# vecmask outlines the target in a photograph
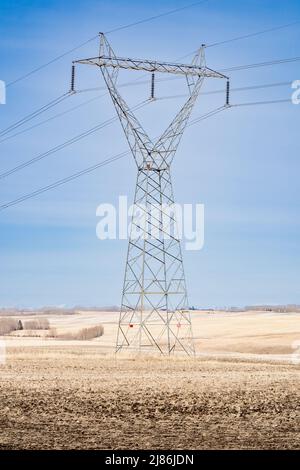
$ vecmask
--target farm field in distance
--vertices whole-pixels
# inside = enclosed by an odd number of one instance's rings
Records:
[[[65,332],[102,323],[105,335],[92,340],[82,341],[24,336],[22,331],[4,337],[7,353],[6,364],[0,365],[0,449],[300,449],[300,357],[293,344],[300,339],[300,313],[254,312],[191,312],[197,353],[196,359],[181,357],[164,358],[144,356],[113,355],[118,312],[80,311],[73,314],[52,314],[48,316],[51,327]]]

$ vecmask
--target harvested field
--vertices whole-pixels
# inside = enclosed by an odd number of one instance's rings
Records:
[[[123,357],[116,360],[112,353],[115,326],[110,315],[107,322],[100,316],[105,329],[105,336],[90,341],[72,342],[33,338],[11,338],[7,340],[7,362],[0,367],[0,449],[256,449],[300,449],[300,365],[292,362],[290,342],[297,336],[297,323],[285,316],[284,329],[280,323],[283,316],[262,318],[261,328],[257,329],[257,314],[248,317],[243,328],[240,315],[216,313],[214,328],[212,315],[200,316],[195,324],[199,356],[195,359],[181,358],[173,359]],[[274,335],[266,341],[268,320],[273,326]],[[88,313],[86,325],[95,323]],[[252,345],[251,350],[242,351],[245,344]],[[212,334],[216,337],[214,350]]]

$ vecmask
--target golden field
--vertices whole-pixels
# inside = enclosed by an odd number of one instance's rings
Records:
[[[195,359],[181,357],[163,358],[147,356],[115,356],[113,352],[116,332],[117,312],[79,312],[73,315],[49,315],[50,326],[64,332],[100,323],[104,324],[104,336],[88,341],[67,341],[48,338],[22,337],[22,332],[14,332],[20,335],[5,337],[7,353],[6,364],[0,366],[0,449],[241,449],[300,449],[300,354],[292,345],[300,339],[300,313],[252,312],[239,313],[217,312],[192,312],[197,354]]]

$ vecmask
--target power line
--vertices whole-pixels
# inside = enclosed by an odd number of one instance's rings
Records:
[[[27,78],[68,55],[77,50],[83,47],[89,43],[99,38],[98,34],[92,37],[80,44],[72,48],[57,56],[45,63],[18,77],[6,85],[7,87],[12,86],[17,83]],[[211,0],[202,0],[179,8],[167,11],[164,13],[153,16],[131,23],[109,30],[104,34],[111,34],[118,31],[126,29],[144,23],[152,21],[156,19],[170,15],[183,10],[188,9],[207,2]]]
[[[293,26],[300,23],[299,19],[297,21],[271,28],[263,30],[248,34],[235,37],[225,40],[213,43],[206,46],[208,48],[217,46],[237,41],[257,36],[267,33],[286,28]]]
[[[116,155],[96,164],[67,177],[59,180],[53,183],[43,187],[37,190],[22,196],[14,200],[0,206],[0,211],[12,206],[20,203],[28,199],[38,196],[38,195],[65,184],[84,175],[92,172],[99,168],[107,165],[111,163],[124,157],[130,153],[130,151],[126,151]]]
[[[219,72],[232,72],[263,67],[277,65],[294,62],[300,61],[300,57],[298,56],[296,57],[289,58],[283,59],[279,59],[275,60],[256,63],[243,65],[234,66],[229,68],[226,68],[218,69]],[[171,78],[165,77],[167,78],[162,78],[155,80],[158,82],[162,82],[182,79],[184,77],[169,77]]]
[[[84,169],[65,178],[59,180],[51,184],[34,191],[26,194],[22,196],[7,203],[0,205],[0,211],[4,210],[12,206],[14,206],[24,201],[35,197],[43,193],[63,185],[80,177],[84,175],[92,172],[101,167],[109,164],[126,156],[130,154],[130,151],[128,150],[115,155],[94,165]],[[233,105],[220,107],[207,113],[192,120],[188,125],[188,127],[193,125],[226,109],[230,109],[233,107],[261,105],[265,105],[279,103],[283,103],[290,102],[290,100],[285,99],[281,100],[276,100],[244,103],[240,103]]]
[[[66,110],[48,118],[36,124],[26,128],[14,134],[8,136],[1,140],[0,139],[0,144],[6,141],[23,134],[27,132],[43,125],[53,120],[61,117],[84,106],[102,98],[108,94],[106,93],[102,94],[102,95],[94,97],[83,102]],[[255,90],[262,89],[286,86],[290,86],[292,82],[290,80],[285,82],[277,82],[259,85],[231,88],[231,93],[243,91]],[[177,95],[172,95],[160,97],[157,97],[156,100],[182,98],[188,96],[187,94],[175,94]],[[120,87],[125,87],[141,85],[148,83],[148,81],[141,81],[137,83],[132,82],[128,82],[120,85]],[[217,94],[220,94],[224,93],[224,89],[220,89],[218,90],[214,90],[201,93],[201,96]],[[104,86],[76,91],[76,93],[81,93],[91,91],[96,91],[103,90]]]
[[[59,98],[72,96],[72,93],[69,92],[63,95],[62,95],[46,105],[43,106],[34,112],[13,124],[6,129],[0,132],[0,137],[20,126],[32,119],[36,117],[40,114],[55,106],[66,98],[61,99]],[[220,70],[222,72],[231,72],[263,67],[276,65],[299,61],[300,57],[287,58],[250,64],[234,66],[229,68],[225,68]],[[122,87],[132,86],[140,84],[149,83],[146,81],[135,80],[119,85]],[[157,79],[157,82],[161,82],[181,79],[181,77],[169,77]],[[104,87],[95,87],[97,88],[88,89],[79,91],[79,92],[100,90],[104,90]]]
[[[29,72],[23,75],[22,75],[10,82],[6,85],[7,87],[12,86],[20,81],[25,79],[43,69],[57,61],[82,47],[98,38],[98,33],[97,35],[92,37],[86,41],[65,52],[60,55],[59,55],[47,62],[35,68]]]
[[[63,149],[71,145],[96,132],[97,131],[102,129],[109,125],[118,120],[118,117],[113,117],[96,126],[95,126],[80,134],[52,148],[45,152],[34,157],[27,161],[20,164],[15,167],[0,174],[0,179],[3,179],[31,165],[49,156],[54,154]],[[148,100],[138,104],[132,108],[132,111],[137,110],[141,108],[151,102]]]
[[[230,108],[230,106],[226,106],[224,105],[203,115],[193,119],[188,125],[187,127],[189,127],[196,124],[225,110],[231,109]]]
[[[277,87],[286,86],[290,86],[292,82],[288,81],[289,82],[278,82],[260,85],[257,85],[241,87],[231,88],[229,93],[262,89]],[[180,98],[186,97],[189,95],[187,94],[178,94],[174,95],[168,95],[160,97],[157,97],[156,100],[160,100]],[[217,94],[222,94],[225,92],[224,89],[214,90],[201,93],[201,97],[202,96]]]
[[[239,91],[259,89],[274,87],[283,86],[287,86],[291,85],[292,81],[276,82],[260,85],[256,85],[243,87],[231,88],[231,91]],[[147,84],[149,83],[148,79],[143,81],[139,81],[138,83],[134,82],[127,82],[119,85],[119,88],[124,87],[128,87]],[[77,93],[93,91],[98,91],[103,90],[104,87],[97,87],[93,88],[85,89],[77,91]],[[201,95],[208,95],[212,94],[221,93],[225,91],[220,89],[221,90],[215,90],[206,92],[202,92]],[[180,94],[172,96],[176,97],[182,97],[189,96],[186,94]],[[162,80],[158,79],[156,80],[159,82]],[[101,95],[104,96],[106,95]]]
[[[290,86],[292,82],[290,81],[286,81],[284,82],[276,82],[259,85],[253,85],[242,87],[231,88],[230,92],[251,91],[249,90],[263,89],[277,87],[286,86]],[[225,91],[223,90],[213,90],[215,91],[204,92],[203,95],[222,93]]]
[[[27,161],[20,164],[15,167],[0,174],[0,179],[7,177],[14,173],[31,165],[71,145],[108,126],[117,121],[118,117],[113,117],[91,128],[56,146],[43,153],[38,155]],[[40,125],[50,120],[63,115],[101,97],[96,97],[57,115],[50,118],[18,133],[8,137],[4,140],[8,139]],[[278,82],[280,83],[275,83],[258,86],[251,86],[232,89],[232,91],[239,91],[286,85],[291,82]],[[277,103],[291,101],[289,100],[272,100],[274,101],[262,102],[247,103],[231,106],[245,106],[257,104],[270,104],[274,102]],[[184,97],[187,95],[172,95],[170,96],[160,97],[156,100],[172,99],[175,98]],[[226,109],[226,107],[221,107],[211,113],[209,113],[200,118],[201,120],[214,114],[220,110]],[[139,104],[132,108],[132,110],[136,110],[148,103],[148,100]],[[215,90],[217,91],[206,92],[202,94],[224,93],[224,90]],[[198,120],[194,121],[198,123]]]
[[[298,61],[300,60],[300,59],[299,55],[298,57],[289,58],[285,59],[280,59],[264,62],[257,63],[244,65],[240,66],[233,66],[235,67],[221,69],[222,72],[227,71],[225,72],[229,72],[243,70],[254,68],[258,68],[260,67],[276,65],[280,64],[293,62]]]
[[[55,119],[63,116],[90,103],[102,98],[102,97],[106,96],[106,94],[102,94],[104,95],[97,96],[83,102],[66,110],[48,118],[42,121],[24,129],[14,134],[8,136],[1,140],[0,139],[0,144],[15,137],[41,126]]]
[[[167,12],[150,17],[149,17],[145,19],[122,26],[116,28],[106,32],[105,34],[109,34],[122,30],[151,21],[170,15],[179,12],[207,2],[211,0],[203,0],[188,5],[171,10],[167,11]]]
[[[90,173],[103,166],[107,165],[124,157],[130,154],[130,150],[128,150],[123,152],[119,153],[100,162],[96,164],[86,168],[67,177],[59,180],[53,183],[34,191],[20,197],[7,203],[0,205],[0,211],[12,206],[16,205],[26,200],[30,199],[55,188],[61,186],[82,176],[86,174]],[[206,119],[212,115],[222,110],[223,109],[219,108],[212,111],[193,120],[188,126],[195,124],[201,120]]]
[[[260,62],[251,64],[232,66],[234,67],[218,69],[218,71],[223,72],[231,72],[244,70],[263,67],[277,65],[294,62],[300,61],[300,56],[296,56],[291,58],[277,59],[270,61]],[[182,79],[182,77],[171,77],[169,78],[165,78],[157,79],[157,82],[161,82],[165,81],[176,80]]]
[[[252,102],[240,103],[229,105],[232,107],[252,106],[261,105],[275,104],[284,103],[292,103],[291,98],[289,99],[282,99],[263,101]]]
[[[91,91],[100,91],[106,90],[106,87],[95,87],[93,88],[78,90],[74,92],[69,92],[59,96],[53,100],[27,115],[23,118],[12,124],[7,128],[3,129],[0,133],[0,137],[3,136],[19,127],[43,113],[47,111],[51,108],[61,103],[64,99],[73,95]],[[25,129],[1,140],[0,139],[0,143],[1,143],[14,137],[24,133],[56,118],[62,116],[91,102],[101,98],[108,95],[106,91],[104,94],[98,97],[93,98],[82,103],[56,115],[36,124]],[[134,80],[120,85],[120,87],[124,87],[131,86],[148,83],[147,81],[141,82],[137,80]]]
[[[261,62],[251,64],[232,66],[234,67],[219,69],[220,72],[231,72],[245,70],[254,68],[258,68],[268,66],[278,65],[293,62],[300,61],[300,57],[298,55],[297,57],[287,58]],[[185,77],[179,76],[174,77],[170,77],[158,78],[155,82],[163,82],[177,80],[181,80]],[[137,81],[124,83],[119,86],[124,87],[131,86],[148,83],[147,81],[140,81],[137,83],[133,83]],[[98,88],[90,89],[92,90],[103,90],[103,86]],[[81,91],[90,91],[88,89]]]
[[[144,19],[137,22],[132,23],[124,25],[106,32],[105,34],[109,34],[140,24],[160,18],[183,10],[188,9],[206,2],[211,0],[202,0],[176,9],[170,10],[164,13],[150,17]],[[58,56],[44,64],[34,69],[26,74],[19,77],[6,85],[8,87],[20,81],[41,70],[49,65],[84,46],[99,37],[98,33],[97,36],[94,36],[86,41]],[[43,109],[47,106],[43,106],[43,107],[28,116],[28,120],[26,120],[26,117],[16,123],[17,124],[21,125],[29,120],[33,119],[35,117],[40,114],[39,111],[43,112],[48,109]],[[0,132],[0,136],[4,135],[11,130],[14,130],[14,124],[8,128]]]
[[[50,104],[44,106],[12,125],[0,132],[0,136],[3,136],[41,114],[62,101],[71,94],[67,93],[49,103]],[[146,18],[142,20],[119,27],[106,32],[108,34],[150,21],[196,6],[208,1],[210,0],[201,0],[203,1],[193,3],[186,6],[171,10],[161,14]],[[98,38],[98,35],[97,35],[78,45],[39,67],[7,84],[7,86],[10,86],[60,59]],[[260,31],[246,35],[233,38],[224,41],[211,44],[206,47],[211,47],[226,43],[259,35],[292,26],[300,23],[300,21],[296,21],[291,23]],[[244,66],[238,66],[221,70],[224,71],[235,71],[244,70],[250,68],[260,67],[296,61],[300,60],[300,56],[295,58],[287,59],[255,64],[251,64]],[[187,54],[180,58],[183,58],[192,54]],[[38,126],[39,124],[32,126],[30,129]],[[8,139],[2,139],[1,142]],[[45,121],[48,122],[51,118]],[[18,133],[14,135],[20,135]]]
[[[64,57],[79,49],[83,47],[89,43],[95,40],[99,37],[97,34],[80,44],[55,57],[49,61],[36,68],[25,74],[20,76],[6,85],[8,87],[14,85],[20,81],[25,79],[50,65]],[[126,29],[131,27],[158,19],[165,16],[170,15],[183,10],[188,9],[206,2],[210,0],[204,0],[179,8],[171,10],[161,14],[146,18],[142,20],[124,25],[113,29],[106,32],[106,34],[111,34],[118,31]],[[289,27],[294,25],[299,24],[299,21],[294,22],[272,28],[241,36],[239,36],[226,40],[210,44],[205,47],[214,47],[223,44],[248,38]],[[193,52],[181,57],[183,58],[187,57],[195,52]]]
[[[67,98],[74,95],[76,93],[81,93],[89,91],[106,90],[106,87],[97,87],[93,88],[85,89],[74,92],[68,92],[58,97],[34,111],[24,117],[1,131],[0,132],[0,137],[4,136],[14,130],[35,118],[41,114],[47,111],[53,107],[59,104]],[[37,123],[36,125],[31,126],[23,131],[21,131],[3,139],[0,142],[1,143],[34,128],[55,118],[56,116],[45,120],[41,123]],[[122,87],[126,86],[143,83],[147,83],[146,81],[142,82],[139,82],[139,79],[119,85]],[[94,98],[85,102],[83,105],[105,96],[109,93],[105,92],[101,97]],[[62,116],[68,112],[68,111],[57,114],[57,116]],[[79,105],[72,108],[72,109],[76,109],[82,105]]]
[[[108,126],[117,120],[117,117],[113,117],[104,122],[85,131],[41,154],[15,167],[0,174],[0,180],[16,172],[65,148],[74,143],[76,143],[86,137]],[[79,108],[90,102],[100,98],[105,95],[100,95],[102,96],[93,98],[70,109],[33,126],[10,136],[0,141],[0,143],[41,125],[57,117],[63,116],[69,112]],[[236,88],[231,90],[232,92],[256,89],[261,89],[278,86],[289,85],[291,82],[280,82],[278,83],[272,83],[268,84]],[[188,95],[182,94],[158,97],[157,100],[173,99],[176,98],[186,97]],[[201,95],[206,95],[224,93],[224,90],[215,90],[213,91],[205,92]],[[134,106],[132,110],[138,109],[148,103],[148,99],[147,101]],[[284,102],[283,100],[278,102]],[[222,111],[223,107],[220,108]]]
[[[34,111],[27,115],[25,117],[14,123],[9,126],[1,131],[0,132],[0,137],[1,137],[14,130],[31,120],[48,110],[64,101],[66,99],[73,95],[74,94],[69,92],[63,94],[39,108],[35,111]]]
[[[245,35],[238,36],[222,41],[214,43],[209,44],[204,47],[208,48],[213,47],[224,44],[233,42],[260,35],[277,30],[278,30],[293,26],[300,23],[299,19],[297,21],[272,28],[267,29],[259,31]],[[183,59],[192,55],[196,53],[195,49],[194,51],[191,52],[182,56],[179,60]]]
[[[28,161],[21,164],[16,167],[1,174],[0,178],[4,178],[17,171],[18,171],[35,162],[45,158],[49,155],[53,154],[69,145],[75,143],[85,137],[108,125],[116,119],[112,117],[112,121],[108,121],[92,128],[79,135],[52,149],[39,155]],[[47,104],[37,110],[1,132],[0,135],[5,135],[12,130],[14,130],[25,123],[59,103],[71,95],[70,93],[66,93]],[[273,61],[253,64],[249,64],[245,66],[236,66],[229,69],[223,69],[227,71],[240,70],[247,68],[250,68],[289,62],[292,61],[299,60],[300,56],[295,58],[283,59]],[[9,137],[0,141],[0,143],[8,139],[27,131],[64,114],[85,104],[84,103],[48,119]],[[275,86],[280,86],[284,84],[288,84],[288,81],[275,84],[268,84],[260,86],[246,87],[242,87],[232,90],[234,91],[238,91]],[[174,95],[161,98],[159,99],[168,99],[185,96],[183,95]],[[215,91],[207,92],[202,94],[220,93],[224,90],[217,90]],[[124,86],[129,86],[130,82],[123,85]],[[130,83],[137,85],[136,81]],[[88,100],[89,103],[95,99],[93,98],[92,100]]]

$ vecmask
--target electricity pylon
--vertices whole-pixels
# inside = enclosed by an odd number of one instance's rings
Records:
[[[228,78],[206,66],[203,46],[199,49],[190,65],[123,58],[117,57],[104,34],[100,32],[100,47],[99,56],[73,62],[98,66],[101,71],[124,131],[137,167],[137,178],[134,202],[135,212],[132,217],[131,230],[128,249],[116,346],[116,351],[129,350],[157,351],[164,356],[179,350],[191,356],[195,353],[190,313],[188,309],[187,292],[180,241],[176,227],[176,215],[173,210],[174,202],[170,168],[182,136],[201,88],[204,78]],[[189,90],[189,98],[162,135],[156,142],[152,142],[135,115],[121,96],[116,85],[119,69],[140,70],[152,73],[151,95],[154,99],[154,73],[167,73],[185,76]],[[72,89],[74,88],[74,66],[73,64]]]

